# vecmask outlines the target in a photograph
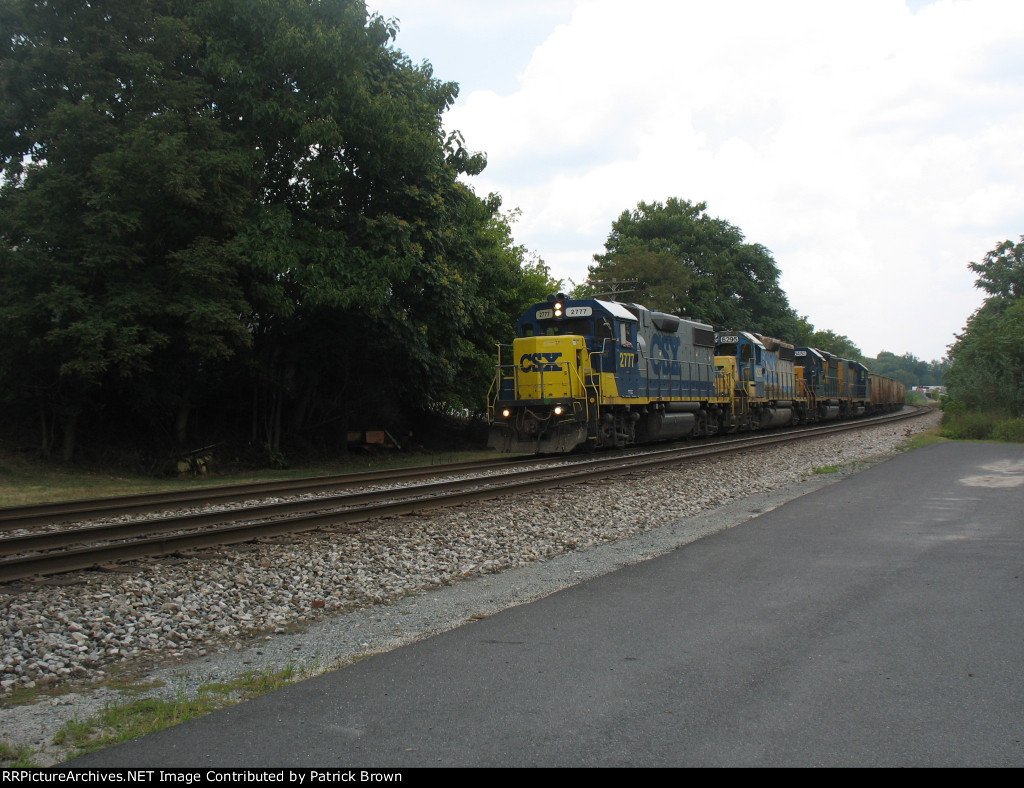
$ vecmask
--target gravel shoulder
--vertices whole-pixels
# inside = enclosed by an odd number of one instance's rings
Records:
[[[288,669],[298,676],[314,675],[416,641],[658,555],[747,520],[893,455],[910,436],[937,426],[939,413],[915,420],[651,472],[646,472],[415,516],[382,519],[361,534],[328,531],[227,550],[204,550],[200,557],[148,562],[129,572],[80,573],[56,585],[38,583],[0,588],[3,671],[0,675],[0,741],[12,748],[30,747],[34,763],[51,766],[73,754],[53,744],[53,737],[68,720],[86,720],[108,706],[144,697],[193,697],[202,685]],[[13,706],[9,700],[13,691],[40,688],[36,701]]]

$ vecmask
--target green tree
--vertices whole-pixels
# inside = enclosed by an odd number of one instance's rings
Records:
[[[844,335],[840,335],[830,330],[815,330],[811,336],[807,346],[826,351],[842,358],[863,362],[864,358],[862,353],[852,340]]]
[[[885,376],[897,379],[909,386],[929,386],[942,385],[945,371],[948,364],[945,360],[926,362],[909,353],[905,353],[900,356],[887,351],[881,351],[876,359],[867,359],[866,363],[872,371]]]
[[[1018,299],[1024,297],[1024,235],[1016,245],[1010,239],[1001,243],[985,255],[982,263],[970,262],[967,266],[977,274],[976,287],[984,290],[992,297],[1007,299]]]
[[[799,319],[790,307],[778,281],[779,271],[769,251],[761,245],[745,243],[742,231],[726,221],[706,214],[706,204],[671,198],[664,203],[639,203],[635,210],[623,212],[613,224],[603,254],[595,255],[595,265],[589,269],[588,285],[600,291],[600,283],[628,280],[636,282],[632,300],[663,311],[702,319],[720,328],[740,328],[777,336],[791,336],[799,331]]]
[[[244,212],[246,158],[219,126],[192,63],[200,45],[187,23],[157,12],[170,4],[147,2],[82,2],[17,2],[4,4],[0,24],[10,35],[0,63],[0,294],[0,353],[9,397],[31,397],[40,403],[43,425],[58,417],[63,427],[63,456],[69,459],[74,449],[79,414],[101,389],[134,381],[152,395],[181,407],[204,368],[248,345],[249,337],[237,316],[246,308],[238,278],[243,259],[235,234]],[[48,449],[55,432],[44,428],[43,447]]]
[[[964,330],[950,348],[950,364],[946,377],[950,397],[972,410],[1002,412],[1012,416],[1024,416],[1024,285],[1024,235],[1016,246],[1009,240],[1001,243],[986,255],[982,263],[969,262],[970,269],[979,275],[975,285],[990,294],[983,304],[970,318]]]
[[[0,8],[5,44],[0,60],[0,371],[7,397],[24,405],[42,397],[47,404],[40,423],[63,425],[64,454],[73,452],[76,422],[83,409],[119,425],[130,415],[184,442],[196,405],[211,413],[206,420],[278,451],[286,432],[343,439],[349,420],[389,420],[408,409],[469,401],[480,382],[481,348],[497,335],[506,336],[537,276],[513,243],[497,197],[481,200],[459,178],[481,172],[486,158],[468,151],[460,134],[445,132],[441,117],[457,96],[457,84],[435,80],[429,64],[415,65],[393,45],[398,28],[354,0],[60,0],[8,0]],[[44,428],[44,445],[52,442],[57,429]]]

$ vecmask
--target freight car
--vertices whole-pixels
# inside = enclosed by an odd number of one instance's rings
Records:
[[[559,293],[529,308],[518,321],[513,346],[500,348],[496,374],[488,397],[489,445],[503,452],[561,453],[687,437],[695,437],[849,417],[902,407],[904,394],[902,383],[869,373],[864,365],[819,350],[744,331],[717,331],[702,322],[647,309],[640,305],[593,299],[572,300]]]

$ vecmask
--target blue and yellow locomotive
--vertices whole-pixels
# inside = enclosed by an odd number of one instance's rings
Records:
[[[562,293],[529,308],[518,322],[513,346],[499,348],[498,367],[488,398],[489,445],[503,452],[566,453],[578,448],[620,447],[653,441],[771,427],[855,415],[872,408],[867,370],[860,364],[774,339],[743,331],[718,331],[702,322],[650,310],[643,306],[596,299],[570,300]],[[893,400],[886,406],[902,405],[902,385],[879,377],[874,390]]]

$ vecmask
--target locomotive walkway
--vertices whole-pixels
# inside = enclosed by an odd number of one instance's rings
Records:
[[[73,761],[74,766],[182,767],[625,766],[1024,766],[1024,529],[1024,449],[1019,446],[946,443],[910,452],[649,561],[627,566],[558,593],[203,718]]]

